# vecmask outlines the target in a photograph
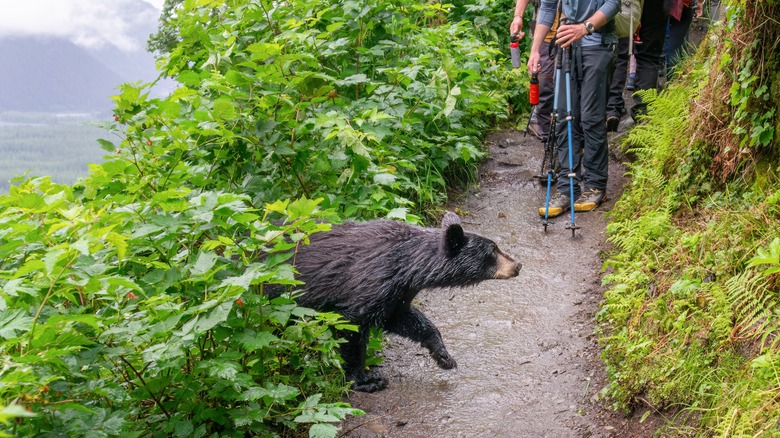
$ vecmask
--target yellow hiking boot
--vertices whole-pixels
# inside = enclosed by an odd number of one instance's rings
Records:
[[[567,195],[559,193],[555,193],[552,197],[549,204],[549,210],[545,206],[538,208],[539,215],[544,218],[547,211],[547,217],[551,218],[559,216],[565,212],[569,211],[571,203],[570,197]]]
[[[574,208],[575,212],[587,212],[593,210],[605,200],[606,200],[606,196],[605,191],[591,188],[584,191],[574,203]]]

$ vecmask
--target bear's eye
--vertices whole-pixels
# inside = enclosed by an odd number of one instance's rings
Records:
[[[495,244],[493,245],[492,246],[492,250],[486,260],[488,264],[493,265],[497,263],[499,256],[498,252],[498,248]]]

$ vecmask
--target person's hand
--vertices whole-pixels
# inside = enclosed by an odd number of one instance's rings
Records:
[[[529,54],[529,58],[527,66],[530,75],[539,71],[540,67],[540,55],[538,50],[531,50]]]
[[[706,0],[700,0],[697,4],[694,14],[694,18],[697,19],[703,16],[703,12],[704,2]]]
[[[587,30],[584,24],[580,23],[581,24],[563,24],[559,26],[556,36],[556,43],[563,48],[566,48],[570,46],[575,42],[581,40],[584,36],[588,34]]]
[[[520,40],[526,35],[522,30],[523,25],[522,16],[515,16],[510,26],[510,35],[517,35],[518,40]]]

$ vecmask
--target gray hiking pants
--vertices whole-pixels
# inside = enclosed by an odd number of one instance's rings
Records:
[[[571,93],[572,131],[572,156],[576,175],[574,194],[575,198],[581,194],[580,183],[584,177],[584,189],[606,190],[608,177],[608,141],[606,127],[606,104],[616,55],[614,45],[583,46],[572,49],[572,62],[570,86]],[[562,70],[558,90],[558,119],[556,135],[560,171],[557,184],[559,192],[569,195],[569,177],[568,128],[566,117],[567,105],[565,83],[565,70]],[[565,56],[563,51],[559,51],[558,56]]]

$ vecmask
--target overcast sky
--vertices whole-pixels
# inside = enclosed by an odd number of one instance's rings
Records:
[[[76,44],[86,47],[101,47],[108,41],[125,51],[143,50],[146,42],[132,38],[129,31],[134,26],[142,25],[147,26],[151,23],[155,27],[164,0],[3,0],[0,15],[0,37],[15,36],[30,36],[34,35],[66,37]],[[153,5],[157,10],[142,11],[149,8],[135,8],[140,1]],[[136,13],[119,13],[123,10],[139,11]]]

